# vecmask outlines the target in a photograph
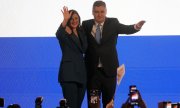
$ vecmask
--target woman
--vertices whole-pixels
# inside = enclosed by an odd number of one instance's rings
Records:
[[[63,10],[61,10],[64,17],[64,19],[57,31],[56,34],[56,36],[59,41],[62,53],[62,59],[60,64],[59,75],[58,79],[62,88],[64,98],[67,99],[67,105],[71,108],[80,108],[83,100],[84,98],[86,87],[86,71],[84,59],[84,54],[87,47],[87,42],[85,34],[83,31],[83,30],[80,25],[80,17],[77,11],[73,10],[68,10],[68,8],[67,7],[63,7]]]

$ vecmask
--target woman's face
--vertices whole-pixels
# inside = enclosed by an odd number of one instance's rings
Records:
[[[70,21],[70,26],[74,29],[78,27],[79,23],[79,18],[77,14],[76,13],[72,15],[72,19]]]

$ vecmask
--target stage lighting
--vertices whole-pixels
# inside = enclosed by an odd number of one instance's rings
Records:
[[[16,104],[12,104],[7,107],[8,108],[21,108],[20,105]]]
[[[4,98],[0,98],[0,107],[4,107]]]
[[[42,108],[43,97],[40,96],[36,98],[35,103],[35,108]]]

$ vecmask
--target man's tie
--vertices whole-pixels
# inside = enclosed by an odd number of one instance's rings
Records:
[[[96,31],[95,38],[98,44],[100,44],[101,36],[100,24],[98,24],[96,28]]]

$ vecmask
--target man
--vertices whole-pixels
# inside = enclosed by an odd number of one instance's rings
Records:
[[[83,21],[82,25],[84,29],[87,36],[88,42],[88,48],[86,54],[86,62],[88,74],[88,87],[87,85],[88,93],[88,100],[90,103],[90,90],[97,90],[101,91],[102,95],[102,99],[103,107],[105,108],[108,103],[113,99],[115,93],[116,83],[116,79],[117,69],[119,65],[116,47],[117,37],[118,39],[118,34],[130,34],[138,32],[141,28],[145,21],[140,21],[139,23],[132,25],[126,25],[119,23],[119,21],[115,18],[110,18],[106,17],[106,15],[107,11],[105,2],[101,1],[95,1],[93,5],[92,13],[94,17],[94,19]]]

